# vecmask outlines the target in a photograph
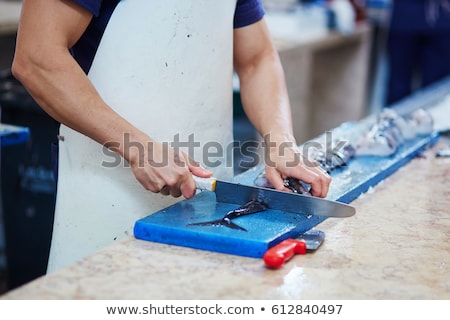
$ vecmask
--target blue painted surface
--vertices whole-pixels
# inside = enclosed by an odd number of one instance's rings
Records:
[[[29,138],[30,135],[29,128],[10,125],[2,124],[0,124],[0,146],[3,147],[17,144],[26,142]]]
[[[214,193],[208,192],[202,192],[192,199],[183,201],[137,221],[134,228],[135,237],[139,239],[225,253],[258,258],[262,256],[268,248],[288,238],[296,237],[327,219],[319,216],[307,217],[306,215],[270,210],[237,218],[232,220],[248,232],[228,228],[221,226],[186,226],[190,223],[203,222],[222,218],[225,213],[237,207],[236,205],[216,202]],[[381,157],[365,156],[352,158],[348,165],[331,173],[333,180],[327,199],[349,203],[373,186],[386,178],[415,157],[428,146],[436,142],[438,137],[436,133],[429,136],[421,137],[411,141],[405,142],[395,154],[389,157]],[[262,165],[247,171],[235,177],[235,182],[254,186],[254,181],[263,169]],[[337,128],[332,132],[337,136],[344,136],[351,132],[353,136],[358,135],[364,128],[364,122],[357,124],[347,123]]]

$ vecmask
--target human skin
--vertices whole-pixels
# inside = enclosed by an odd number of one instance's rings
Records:
[[[22,6],[22,14],[18,31],[16,50],[12,68],[15,77],[20,80],[40,106],[54,119],[104,145],[117,153],[128,161],[137,180],[149,191],[177,197],[183,195],[186,199],[194,196],[196,188],[192,175],[203,177],[210,177],[211,173],[186,155],[164,147],[118,114],[104,101],[81,68],[68,51],[83,34],[92,18],[92,14],[82,7],[68,0],[24,0]],[[267,177],[276,189],[287,190],[282,183],[285,177],[294,177],[310,184],[312,188],[311,192],[313,196],[325,197],[328,191],[331,178],[317,166],[308,166],[301,162],[294,166],[285,165],[296,159],[301,159],[292,131],[290,108],[282,67],[277,53],[271,41],[264,19],[254,24],[234,30],[234,67],[240,78],[241,92],[244,108],[249,118],[263,137],[270,135],[274,148],[270,148],[266,170]],[[126,148],[122,141],[126,133],[130,143],[142,145],[145,153],[135,148]],[[280,154],[278,146],[287,142],[291,143],[289,147],[283,149],[285,154]],[[151,163],[162,163],[164,155],[167,166],[155,166]]]

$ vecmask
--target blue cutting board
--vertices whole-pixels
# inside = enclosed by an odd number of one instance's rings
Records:
[[[248,231],[243,231],[220,226],[188,226],[188,224],[213,220],[222,218],[225,213],[238,207],[238,205],[216,202],[215,193],[205,191],[198,194],[192,199],[182,201],[139,220],[135,222],[134,233],[135,237],[139,239],[218,252],[243,256],[259,258],[263,256],[267,249],[287,238],[296,237],[324,221],[326,217],[310,216],[273,210],[269,210],[237,218],[232,221]],[[386,178],[413,158],[429,145],[437,141],[438,133],[429,136],[421,137],[405,143],[393,156],[387,157],[361,156],[351,159],[348,165],[331,173],[333,180],[327,199],[349,203],[370,188]],[[263,169],[261,165],[235,177],[234,182],[250,185],[254,185],[254,181]],[[342,135],[346,132],[356,132],[355,124],[347,123],[333,130],[336,136]]]
[[[222,218],[225,213],[238,207],[239,205],[216,202],[215,194],[207,190],[196,195],[193,199],[182,201],[136,222],[134,230],[136,238],[146,240],[207,250],[252,257],[261,257],[268,248],[283,239],[296,236],[308,230],[319,222],[318,217],[308,217],[304,215],[290,213],[274,210],[269,210],[238,218],[233,221],[248,231],[244,231],[220,226],[188,226],[189,223],[203,222]]]

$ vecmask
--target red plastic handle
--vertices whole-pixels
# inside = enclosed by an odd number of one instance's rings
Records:
[[[263,257],[263,259],[266,265],[271,268],[278,268],[282,266],[285,262],[292,258],[294,254],[306,254],[307,249],[305,242],[293,239],[287,239],[278,244],[266,251]]]

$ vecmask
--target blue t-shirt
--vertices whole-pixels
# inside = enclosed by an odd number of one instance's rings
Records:
[[[104,31],[115,8],[120,0],[72,0],[90,11],[94,16],[86,31],[72,49],[72,54],[86,73],[89,71],[91,65]],[[234,18],[234,28],[240,28],[254,23],[260,20],[264,15],[264,11],[261,0],[237,0],[236,8]]]

